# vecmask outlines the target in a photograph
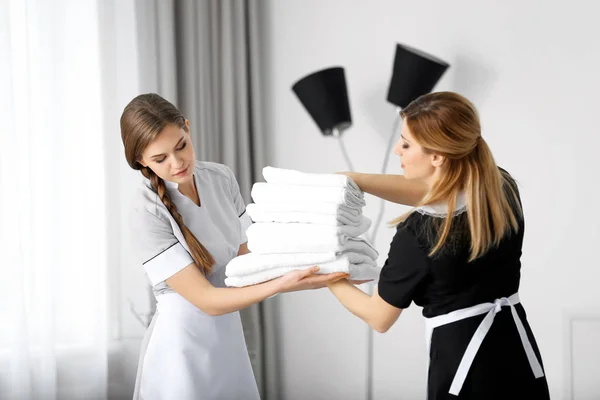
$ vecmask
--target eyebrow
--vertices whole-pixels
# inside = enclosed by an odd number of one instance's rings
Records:
[[[407,139],[401,134],[401,138],[406,141],[410,143],[411,142]]]
[[[155,158],[166,155],[164,154],[157,154],[150,157],[150,158],[154,159]],[[176,149],[179,145],[184,139],[184,137],[180,138],[180,139],[175,146]]]

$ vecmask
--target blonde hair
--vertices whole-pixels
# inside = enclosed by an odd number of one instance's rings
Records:
[[[448,213],[438,234],[437,241],[428,255],[433,256],[444,246],[450,232],[459,193],[465,192],[467,206],[467,216],[470,235],[470,262],[485,254],[493,246],[497,246],[504,237],[512,231],[518,231],[519,225],[515,211],[521,216],[522,212],[516,189],[508,173],[499,170],[489,147],[481,135],[479,116],[473,104],[461,95],[451,92],[436,92],[419,97],[400,112],[416,142],[420,144],[425,152],[439,154],[445,157],[440,176],[433,185],[429,192],[417,207],[443,202],[448,203]],[[390,222],[396,224],[405,220],[414,210]]]
[[[210,273],[215,263],[213,256],[202,244],[185,224],[162,179],[155,174],[149,167],[145,167],[139,162],[145,149],[160,133],[166,125],[173,124],[184,130],[188,131],[183,114],[171,103],[157,94],[150,93],[137,96],[125,107],[120,120],[121,134],[127,161],[131,168],[141,171],[144,177],[150,180],[152,187],[177,223],[182,232],[191,254],[198,268],[206,274]]]

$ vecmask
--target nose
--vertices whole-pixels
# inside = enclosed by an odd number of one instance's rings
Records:
[[[395,145],[393,149],[394,154],[401,156],[402,154],[402,147],[400,142],[402,141],[398,140]]]
[[[184,159],[181,157],[175,157],[174,165],[178,167],[176,168],[181,168],[184,164]]]

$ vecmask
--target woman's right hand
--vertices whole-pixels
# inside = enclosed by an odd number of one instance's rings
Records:
[[[342,272],[327,274],[317,274],[320,267],[316,266],[308,269],[292,271],[274,280],[278,285],[279,293],[323,288],[329,284],[348,277],[350,275]]]

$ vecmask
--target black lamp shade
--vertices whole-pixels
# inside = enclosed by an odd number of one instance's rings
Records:
[[[431,92],[434,87],[449,66],[445,61],[416,49],[403,45],[397,44],[392,76],[388,92],[387,100],[399,107],[404,108],[411,102],[420,96]]]
[[[352,122],[350,109],[345,74],[343,67],[332,67],[315,72],[297,81],[291,88],[324,135],[332,135],[334,128],[340,132],[351,126]]]

